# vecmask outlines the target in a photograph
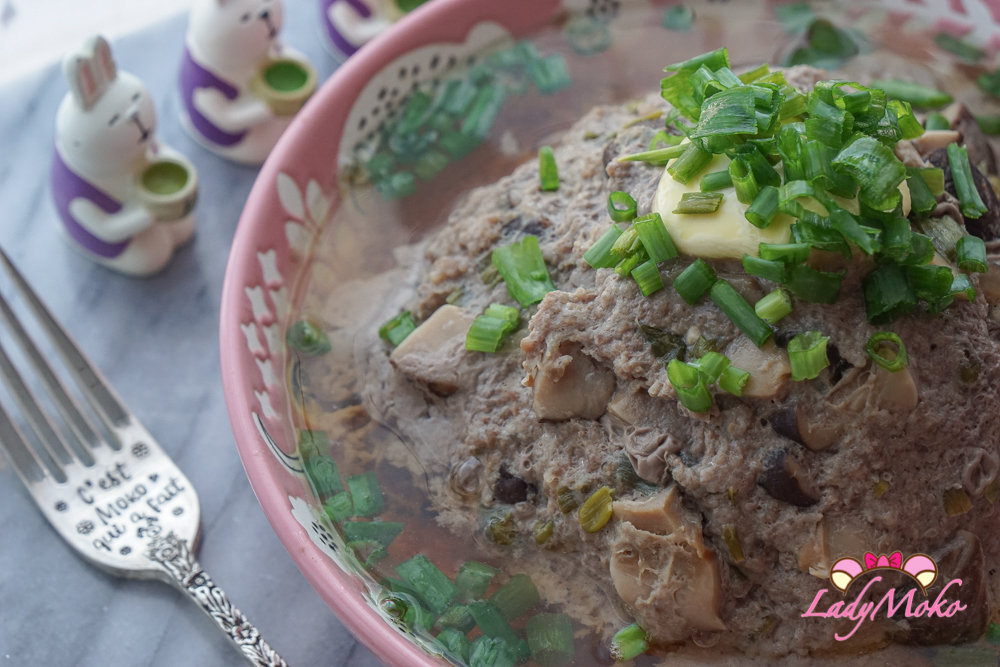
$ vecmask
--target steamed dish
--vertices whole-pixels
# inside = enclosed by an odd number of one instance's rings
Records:
[[[995,502],[1000,495],[1000,421],[997,275],[987,255],[1000,234],[993,150],[966,107],[956,103],[930,118],[906,100],[927,88],[839,81],[809,66],[734,74],[724,49],[669,67],[661,90],[631,107],[597,106],[543,152],[494,184],[470,192],[435,235],[400,255],[390,312],[357,334],[355,356],[362,370],[360,393],[368,413],[403,437],[424,475],[434,523],[506,572],[488,591],[468,589],[469,571],[387,550],[410,602],[428,613],[423,623],[455,659],[473,664],[596,664],[571,638],[593,632],[616,658],[631,658],[647,649],[770,658],[854,655],[897,645],[957,644],[982,639],[994,617],[1000,546]],[[948,618],[877,614],[868,621],[802,615],[857,598],[868,579],[840,594],[830,583],[838,559],[925,553],[937,565],[936,580],[914,600],[934,599],[949,580],[963,580],[948,593],[965,607]],[[865,600],[915,590],[915,578],[887,570]]]

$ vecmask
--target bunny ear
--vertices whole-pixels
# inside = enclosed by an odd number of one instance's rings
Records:
[[[106,39],[101,36],[96,36],[93,38],[93,47],[94,59],[105,81],[108,82],[114,81],[117,75],[117,70],[115,62],[112,56],[110,47]]]

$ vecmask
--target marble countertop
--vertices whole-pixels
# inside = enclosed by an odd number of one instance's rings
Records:
[[[187,154],[197,166],[202,183],[195,242],[182,249],[165,272],[148,280],[127,279],[107,271],[78,254],[63,238],[47,185],[56,109],[67,88],[57,65],[0,89],[0,243],[61,321],[199,491],[204,534],[199,561],[292,667],[307,665],[374,667],[382,664],[347,632],[297,569],[265,519],[245,475],[234,444],[220,382],[218,335],[220,295],[229,248],[243,203],[257,170],[233,165],[196,146],[179,127],[176,80],[186,22],[183,16],[112,43],[119,67],[141,77],[156,100],[159,138]],[[0,665],[100,667],[108,666],[245,665],[240,655],[195,605],[164,584],[116,579],[82,561],[49,526],[8,464],[0,472]],[[286,1],[285,41],[305,52],[325,77],[336,66],[322,46],[314,1]],[[0,292],[11,294],[8,282],[0,278]]]

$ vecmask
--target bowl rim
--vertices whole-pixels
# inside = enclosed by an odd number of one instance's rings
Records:
[[[497,21],[515,35],[538,23],[525,14],[551,16],[560,6],[562,0],[529,0],[533,12],[520,12],[509,6],[501,17],[495,6],[475,0],[437,0],[423,4],[350,57],[325,81],[290,124],[259,171],[239,219],[226,268],[221,298],[219,330],[221,371],[224,397],[239,455],[252,488],[273,530],[305,577],[352,634],[384,662],[401,667],[439,667],[445,663],[434,658],[391,626],[370,606],[345,574],[316,546],[302,526],[292,517],[288,493],[283,487],[268,450],[250,416],[256,409],[252,387],[260,384],[254,365],[246,362],[246,338],[240,325],[247,312],[245,286],[260,283],[260,268],[255,265],[260,237],[273,235],[274,218],[268,214],[277,198],[274,185],[279,175],[300,150],[307,131],[321,119],[317,111],[355,100],[369,80],[395,59],[410,50],[435,42],[426,36],[454,34],[458,23],[471,27],[482,21]],[[334,151],[332,173],[339,171]],[[343,130],[338,127],[337,144]]]

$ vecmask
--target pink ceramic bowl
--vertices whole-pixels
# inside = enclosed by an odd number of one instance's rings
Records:
[[[346,550],[341,536],[320,522],[296,452],[287,390],[285,334],[309,259],[310,243],[340,202],[343,156],[372,129],[366,120],[381,87],[406,67],[411,81],[421,64],[435,58],[467,55],[498,35],[521,37],[544,25],[566,25],[569,10],[611,21],[621,5],[637,5],[655,25],[676,0],[510,0],[495,3],[482,0],[433,0],[419,8],[357,53],[330,78],[296,118],[263,167],[248,200],[236,233],[225,280],[221,317],[221,357],[225,395],[235,437],[246,472],[267,517],[299,568],[346,626],[382,660],[396,667],[447,665],[427,641],[413,635],[378,610],[376,588]],[[933,34],[945,31],[975,43],[991,54],[1000,49],[1000,30],[995,22],[975,23],[974,16],[1000,16],[1000,0],[966,0],[962,3],[903,3],[886,1],[880,17],[861,26],[858,18],[865,10],[853,12],[861,30],[894,32],[909,19],[919,20],[928,30],[921,43],[933,45]],[[725,43],[747,58],[769,56],[739,43],[738,33],[726,33],[724,21],[700,34],[670,35],[691,55]],[[776,31],[774,2],[759,2],[748,16],[741,13],[742,30]],[[632,73],[613,61],[593,70],[578,64],[574,76],[614,79]],[[640,72],[654,88],[658,66],[651,63]],[[747,8],[742,2],[722,5],[727,11]],[[849,5],[869,8],[882,4],[874,1]],[[891,8],[907,4],[905,15]],[[588,105],[610,99],[587,100]]]

